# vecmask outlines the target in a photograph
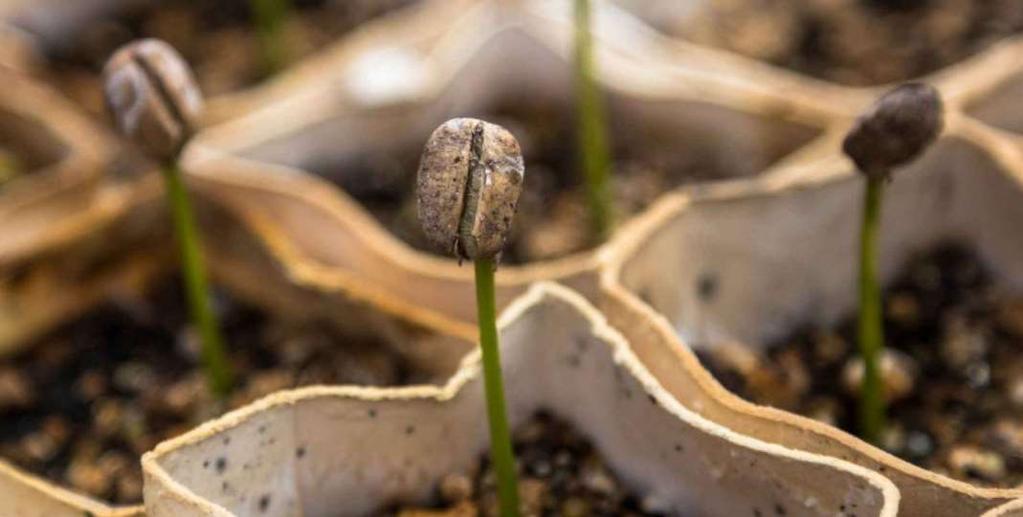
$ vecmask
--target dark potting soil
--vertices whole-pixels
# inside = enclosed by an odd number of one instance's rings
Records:
[[[700,43],[727,49],[819,78],[850,85],[875,85],[915,78],[956,63],[989,47],[998,41],[1023,31],[1023,3],[1013,0],[711,0],[704,14],[680,27],[661,26],[667,31],[676,33]]]
[[[885,293],[884,331],[891,362],[882,368],[886,389],[891,394],[882,446],[911,463],[973,483],[1004,487],[1019,486],[1023,481],[1023,297],[1006,293],[994,284],[978,257],[962,246],[947,244],[913,258]],[[816,418],[855,434],[857,403],[855,316],[850,316],[834,328],[803,328],[770,347],[766,357],[735,361],[735,351],[699,352],[702,361],[728,389],[750,400]]]
[[[119,46],[138,38],[153,37],[165,40],[179,51],[193,68],[202,91],[207,97],[230,92],[258,83],[267,76],[260,58],[261,44],[253,25],[249,0],[219,0],[215,2],[199,2],[183,0],[168,0],[159,2],[133,2],[116,16],[85,27],[67,49],[57,49],[50,58],[52,83],[94,114],[102,114],[104,108],[99,74],[105,62]],[[363,23],[398,8],[413,4],[418,0],[298,0],[289,2],[292,7],[282,32],[291,63],[324,47]]]
[[[422,381],[402,357],[382,342],[348,337],[328,325],[286,323],[219,292],[215,297],[226,344],[237,379],[235,388],[225,403],[216,402],[208,392],[198,361],[198,342],[187,324],[186,307],[177,277],[159,283],[143,298],[126,299],[108,303],[38,341],[21,355],[0,360],[0,456],[34,473],[87,494],[117,503],[139,503],[142,486],[139,457],[153,446],[223,412],[280,389],[319,384],[398,385]]]
[[[522,148],[525,164],[524,184],[512,230],[501,259],[503,264],[518,264],[561,257],[600,245],[594,238],[589,221],[586,192],[577,158],[574,112],[566,106],[522,96],[497,104],[482,114],[467,114],[503,126],[515,136]],[[419,145],[396,152],[363,157],[359,162],[337,165],[334,169],[312,170],[335,182],[356,199],[396,236],[416,249],[438,254],[445,254],[433,248],[424,235],[417,217],[415,186],[422,146],[429,136],[428,132],[419,139]],[[667,153],[657,156],[643,154],[622,135],[610,135],[612,160],[611,176],[615,213],[619,222],[640,211],[665,192],[684,184],[725,178],[737,175],[704,153]]]
[[[540,412],[514,432],[513,441],[519,472],[519,490],[524,516],[651,516],[660,514],[643,510],[641,501],[620,483],[589,440],[567,423],[545,412]],[[385,516],[418,517],[445,517],[499,516],[495,477],[487,456],[483,456],[475,475],[471,477],[461,473],[448,474],[437,489],[437,497],[442,503],[432,508],[405,508],[384,513]]]

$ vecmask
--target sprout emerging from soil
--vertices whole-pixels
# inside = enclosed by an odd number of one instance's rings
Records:
[[[860,240],[859,303],[858,336],[860,353],[865,366],[860,395],[859,423],[861,437],[876,444],[884,427],[885,405],[880,374],[879,357],[884,346],[881,293],[877,277],[877,240],[880,222],[880,210],[884,184],[890,177],[892,169],[916,159],[937,137],[943,126],[943,106],[939,93],[931,86],[919,83],[909,83],[898,87],[883,96],[857,120],[843,142],[843,150],[854,162],[867,181],[865,192]]]
[[[594,80],[594,63],[592,39],[590,28],[590,0],[575,0],[574,8],[575,18],[575,82],[577,105],[579,159],[582,167],[587,188],[588,203],[592,228],[595,238],[602,242],[607,239],[614,224],[614,215],[610,182],[610,161],[606,128],[606,117],[601,95]]]
[[[475,119],[459,118],[444,123],[433,132],[425,146],[418,173],[418,216],[425,233],[435,246],[458,257],[460,262],[465,259],[474,260],[479,332],[491,442],[491,455],[497,477],[501,516],[518,516],[519,510],[516,469],[507,419],[497,332],[494,285],[495,264],[509,233],[522,188],[524,166],[518,141],[502,127]]]
[[[169,203],[181,251],[182,269],[192,320],[199,330],[202,343],[202,360],[212,391],[219,396],[225,396],[231,387],[233,376],[227,361],[216,317],[212,311],[203,260],[193,214],[183,181],[179,161],[181,151],[193,134],[202,109],[201,94],[187,65],[174,49],[162,41],[147,39],[125,45],[110,58],[103,71],[105,96],[108,108],[120,132],[139,146],[148,156],[161,164]]]
[[[261,50],[262,71],[264,75],[269,76],[275,74],[284,67],[288,60],[288,51],[287,44],[284,34],[284,24],[290,11],[289,0],[250,0],[250,8],[252,12],[254,25],[260,42]]]

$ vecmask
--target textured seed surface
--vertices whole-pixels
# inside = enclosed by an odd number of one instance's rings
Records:
[[[522,187],[524,166],[519,145],[510,133],[499,126],[475,119],[459,118],[444,123],[433,132],[425,146],[418,174],[418,204],[419,218],[426,235],[437,248],[464,259],[489,258],[500,252],[509,233]]]
[[[921,83],[909,83],[898,87],[883,96],[859,118],[844,140],[843,150],[855,163],[859,170],[870,176],[885,176],[892,168],[905,164],[919,156],[937,137],[943,128],[943,105],[939,93],[931,86]]]
[[[103,70],[104,92],[108,108],[120,132],[133,141],[152,158],[161,161],[174,160],[194,131],[202,109],[202,97],[188,66],[174,49],[160,40],[146,39],[127,44],[114,53]]]

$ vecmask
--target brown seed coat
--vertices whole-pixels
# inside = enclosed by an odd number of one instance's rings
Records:
[[[523,181],[524,166],[519,145],[513,136],[502,127],[475,119],[460,118],[448,121],[435,130],[425,145],[417,180],[419,218],[426,235],[437,248],[463,259],[492,258],[500,252],[510,231]]]
[[[114,53],[103,69],[104,93],[108,109],[121,133],[133,141],[150,157],[161,162],[173,161],[195,131],[202,109],[201,93],[187,65],[178,53],[166,43],[155,39],[146,39],[127,44]]]

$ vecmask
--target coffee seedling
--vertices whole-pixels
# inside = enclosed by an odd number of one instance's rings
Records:
[[[502,127],[475,119],[459,118],[444,123],[432,133],[425,146],[418,173],[418,216],[426,236],[435,246],[458,257],[460,262],[467,259],[474,261],[479,332],[491,442],[491,457],[497,476],[501,515],[505,517],[519,515],[516,468],[507,420],[497,332],[494,285],[495,258],[500,254],[510,230],[523,182],[524,166],[518,141]]]
[[[610,161],[606,128],[606,117],[601,95],[594,78],[595,67],[590,22],[590,0],[575,0],[574,8],[575,18],[575,84],[577,104],[577,133],[580,164],[583,169],[587,192],[590,220],[594,236],[599,242],[607,239],[614,224],[614,216],[610,180]]]
[[[147,39],[125,45],[110,58],[103,71],[105,97],[108,108],[120,132],[135,143],[147,155],[161,165],[166,187],[166,194],[180,247],[183,276],[192,320],[200,332],[202,360],[211,389],[219,396],[225,396],[232,385],[232,376],[215,316],[211,308],[206,276],[193,214],[183,181],[179,161],[181,151],[192,136],[202,108],[202,97],[190,71],[180,55],[169,45],[159,40]]]
[[[909,82],[884,95],[858,119],[843,141],[843,150],[853,161],[866,180],[860,239],[859,300],[858,334],[859,348],[864,364],[864,372],[860,394],[859,420],[861,437],[876,444],[884,427],[885,411],[879,361],[884,346],[881,293],[877,277],[877,245],[880,222],[880,212],[884,183],[889,180],[893,168],[906,164],[918,157],[937,137],[943,126],[943,106],[939,93],[930,85]]]
[[[253,21],[261,47],[261,55],[262,73],[267,76],[275,74],[284,67],[288,59],[288,53],[287,42],[284,36],[284,24],[290,11],[289,0],[250,0],[250,8],[253,17]]]

